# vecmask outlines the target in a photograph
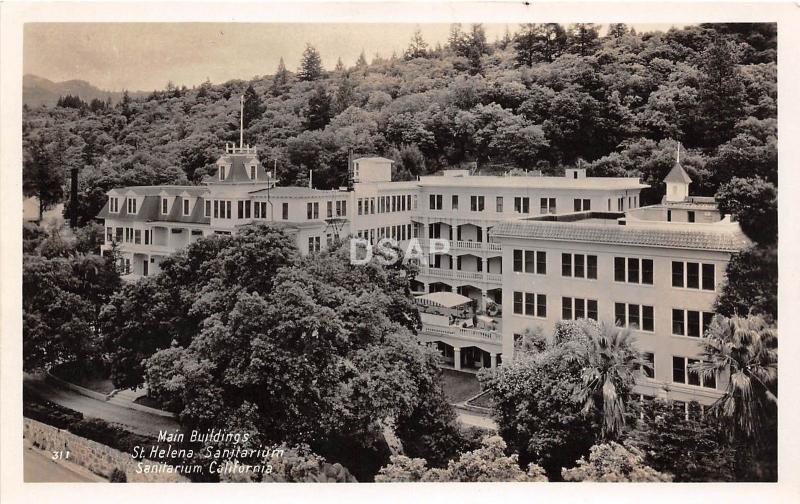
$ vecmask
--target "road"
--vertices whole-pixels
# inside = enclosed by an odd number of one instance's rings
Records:
[[[86,469],[74,464],[55,462],[49,457],[49,453],[33,447],[27,441],[23,450],[23,464],[24,482],[28,483],[47,482],[108,482],[99,476],[95,475]]]
[[[454,408],[458,419],[463,425],[478,427],[486,430],[497,431],[498,427],[495,421],[488,417],[459,408]]]
[[[70,390],[60,388],[46,381],[42,377],[25,374],[23,380],[23,386],[25,394],[33,394],[68,408],[78,411],[89,417],[101,418],[106,421],[123,425],[132,432],[143,435],[158,436],[160,430],[171,430],[178,429],[179,425],[176,420],[145,412],[131,409],[120,405],[87,397]]]

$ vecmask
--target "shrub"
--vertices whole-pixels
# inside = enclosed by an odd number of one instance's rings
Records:
[[[61,429],[66,429],[71,425],[77,422],[82,421],[84,417],[82,413],[61,406],[55,403],[45,400],[32,401],[25,398],[23,402],[23,416],[52,426]]]
[[[584,482],[672,482],[672,475],[658,471],[644,464],[644,454],[636,448],[612,442],[611,443],[595,445],[591,449],[588,459],[582,457],[577,462],[577,466],[571,469],[562,469],[562,476],[565,481]]]
[[[112,483],[127,483],[127,477],[125,472],[117,468],[115,468],[110,475],[109,480]]]

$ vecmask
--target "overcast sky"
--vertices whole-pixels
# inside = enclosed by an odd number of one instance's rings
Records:
[[[216,84],[232,79],[249,79],[257,75],[273,74],[281,56],[290,70],[296,70],[306,43],[314,45],[320,52],[325,66],[331,69],[340,56],[346,66],[353,65],[363,49],[369,61],[377,53],[388,58],[394,51],[401,55],[416,27],[421,29],[424,38],[432,47],[438,42],[445,43],[449,30],[448,24],[329,24],[155,23],[34,23],[25,25],[24,40],[24,72],[57,81],[80,79],[108,91],[163,89],[168,81],[190,87],[209,79]],[[513,32],[517,25],[487,25],[485,27],[490,42],[502,36],[507,26]],[[671,25],[657,24],[633,24],[637,31],[667,30]]]

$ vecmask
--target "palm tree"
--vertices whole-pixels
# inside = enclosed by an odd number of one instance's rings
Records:
[[[634,384],[641,367],[647,365],[634,345],[634,339],[630,330],[616,327],[601,323],[596,330],[588,330],[588,338],[583,344],[584,349],[582,353],[583,365],[581,386],[576,390],[576,399],[584,403],[584,413],[599,409],[602,413],[602,433],[604,438],[612,438],[620,433],[625,424],[626,404],[628,391]]]
[[[713,408],[732,421],[734,432],[749,438],[755,437],[760,433],[771,408],[777,405],[777,331],[758,316],[726,318],[717,314],[708,328],[701,355],[702,361],[693,365],[689,368],[707,379],[721,375],[729,375],[724,395],[715,402]]]

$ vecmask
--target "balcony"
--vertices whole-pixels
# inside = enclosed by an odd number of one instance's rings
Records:
[[[445,269],[425,267],[419,267],[419,275],[452,280],[467,281],[475,281],[500,285],[502,281],[502,275],[494,273],[465,271],[461,270]]]
[[[495,331],[484,330],[451,326],[443,326],[428,324],[424,324],[422,330],[422,334],[427,337],[440,338],[442,337],[462,340],[466,340],[472,342],[483,343],[502,346],[502,334]]]

